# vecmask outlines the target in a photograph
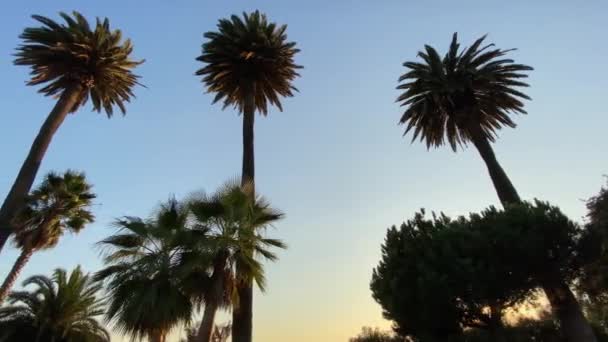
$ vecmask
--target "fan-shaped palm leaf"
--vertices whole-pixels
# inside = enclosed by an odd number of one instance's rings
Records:
[[[67,231],[77,233],[94,220],[94,216],[90,211],[90,207],[95,196],[91,185],[87,183],[84,173],[79,173],[70,170],[60,175],[52,172],[46,175],[42,184],[27,197],[25,206],[17,215],[14,220],[14,225],[18,228],[14,237],[17,247],[21,248],[21,253],[0,289],[0,304],[5,299],[21,271],[34,253],[40,250],[55,247],[62,235]]]

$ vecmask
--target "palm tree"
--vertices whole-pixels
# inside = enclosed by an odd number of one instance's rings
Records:
[[[243,146],[242,185],[255,180],[254,154],[254,115],[256,111],[265,116],[268,112],[269,103],[282,111],[280,97],[291,97],[296,89],[291,83],[299,75],[296,70],[302,67],[294,63],[294,57],[299,51],[295,46],[295,42],[287,42],[286,25],[278,26],[274,23],[268,21],[265,15],[256,11],[250,14],[243,13],[243,18],[234,15],[227,19],[218,20],[218,31],[204,33],[207,41],[202,45],[202,54],[196,59],[206,65],[197,71],[196,75],[200,76],[208,91],[215,94],[214,102],[223,101],[224,108],[234,105],[243,115]],[[233,342],[252,342],[252,284],[247,284],[239,289],[239,295],[241,302],[239,309],[233,311]]]
[[[76,233],[80,232],[86,225],[94,221],[94,215],[88,210],[96,196],[91,192],[91,186],[87,182],[84,174],[68,170],[62,176],[51,172],[47,174],[42,184],[30,194],[26,201],[26,205],[15,219],[15,224],[18,228],[15,237],[16,245],[21,249],[21,253],[5,280],[0,289],[0,304],[5,299],[21,271],[33,254],[37,251],[55,247],[65,231]]]
[[[194,238],[190,239],[193,243],[191,250],[201,250],[212,255],[211,283],[204,295],[205,307],[203,317],[196,338],[196,342],[211,342],[215,316],[219,308],[228,307],[234,302],[237,309],[240,304],[240,299],[233,289],[237,284],[255,282],[261,290],[265,291],[265,281],[263,265],[256,257],[261,256],[267,260],[274,261],[278,258],[269,248],[286,248],[285,244],[279,240],[265,237],[262,233],[269,226],[283,217],[282,213],[272,208],[265,199],[258,197],[251,201],[253,189],[251,183],[242,188],[237,182],[230,182],[210,197],[203,195],[189,201],[195,224],[195,232],[202,230],[206,238],[200,239]],[[241,265],[237,274],[236,265]]]
[[[45,341],[64,342],[110,342],[110,335],[99,323],[95,318],[103,313],[103,303],[98,297],[101,287],[77,267],[68,275],[64,269],[56,269],[51,278],[41,275],[37,275],[29,278],[23,283],[24,287],[31,285],[37,286],[33,291],[24,291],[14,292],[9,295],[9,301],[10,305],[0,308],[0,341],[30,341],[41,342]]]
[[[425,50],[418,53],[423,62],[406,62],[402,64],[409,70],[399,78],[400,85],[396,88],[404,92],[397,99],[406,109],[399,123],[407,125],[405,134],[413,130],[412,142],[418,138],[426,142],[427,148],[441,146],[447,141],[455,152],[458,146],[471,142],[477,149],[486,165],[498,196],[504,206],[521,202],[519,195],[497,160],[491,145],[495,140],[498,130],[504,126],[515,127],[511,114],[526,114],[522,100],[529,100],[528,96],[516,88],[529,86],[521,81],[532,68],[515,62],[504,56],[512,50],[495,49],[493,44],[482,46],[485,36],[478,39],[469,47],[461,50],[455,33],[448,51],[443,59],[433,47],[426,45]],[[543,281],[543,287],[569,341],[596,341],[591,328],[585,319],[574,295],[556,269]],[[493,316],[499,314],[500,308],[493,308]]]
[[[90,99],[94,110],[99,112],[103,109],[110,118],[116,105],[125,114],[125,105],[133,96],[132,89],[138,82],[138,77],[132,73],[132,69],[143,62],[131,60],[132,46],[130,40],[122,40],[121,30],[111,30],[108,19],[98,20],[92,29],[86,19],[78,12],[73,12],[72,16],[60,12],[61,17],[65,20],[65,24],[59,24],[48,18],[36,15],[32,17],[43,26],[26,28],[20,36],[24,43],[17,49],[15,64],[32,67],[31,77],[27,85],[45,85],[38,91],[46,96],[52,96],[58,98],[57,102],[40,129],[16,178],[0,209],[0,251],[14,229],[10,222],[23,205],[23,201],[32,186],[41,163],[54,135],[68,113],[74,113]]]
[[[174,200],[170,200],[167,204],[163,205],[155,217],[149,221],[134,217],[128,217],[117,220],[115,224],[119,229],[118,233],[98,242],[107,252],[104,260],[106,267],[95,274],[95,280],[107,282],[108,301],[107,320],[112,323],[123,333],[131,335],[133,339],[146,337],[152,342],[165,342],[167,334],[176,326],[189,323],[191,316],[197,306],[186,289],[186,281],[192,281],[198,286],[205,286],[206,276],[192,273],[185,277],[177,266],[181,258],[181,235],[186,226],[188,212]],[[197,275],[200,279],[192,279]]]

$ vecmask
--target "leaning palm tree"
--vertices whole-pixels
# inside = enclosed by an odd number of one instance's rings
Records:
[[[175,327],[189,322],[196,305],[187,289],[186,282],[190,281],[203,288],[207,279],[206,274],[194,273],[184,275],[177,266],[181,258],[181,235],[186,226],[188,212],[174,200],[161,207],[155,218],[144,220],[134,217],[128,217],[117,220],[115,224],[119,229],[118,233],[99,242],[106,252],[104,259],[106,267],[95,274],[95,280],[107,282],[108,301],[107,320],[113,323],[117,330],[135,339],[147,337],[150,342],[165,342],[167,334]]]
[[[236,285],[255,282],[261,290],[265,291],[265,281],[263,265],[258,258],[260,256],[269,261],[274,261],[278,258],[270,248],[287,248],[281,240],[264,237],[264,232],[266,228],[282,218],[283,214],[269,205],[263,198],[259,197],[251,201],[253,189],[251,184],[242,187],[236,182],[229,182],[211,196],[200,195],[189,201],[195,228],[192,232],[196,235],[202,229],[204,235],[203,239],[191,238],[192,244],[189,249],[193,251],[201,250],[212,255],[212,262],[210,284],[203,296],[205,305],[204,314],[195,339],[198,342],[213,342],[212,336],[215,316],[219,308],[226,308],[233,305],[237,310],[241,302],[237,292],[233,290]],[[240,264],[239,272],[234,268]]]
[[[293,80],[300,75],[296,72],[301,66],[295,64],[294,57],[299,51],[293,42],[287,42],[286,25],[278,26],[274,23],[268,21],[265,15],[257,11],[249,14],[243,12],[243,18],[234,15],[229,19],[221,19],[217,25],[218,31],[204,33],[207,41],[202,45],[202,54],[196,59],[206,65],[197,71],[196,75],[200,76],[208,91],[215,94],[214,102],[223,101],[224,108],[234,106],[243,114],[243,144],[242,183],[253,182],[255,178],[254,155],[254,119],[256,110],[263,115],[267,115],[270,103],[282,111],[280,97],[291,97],[296,89],[292,84]],[[252,285],[248,284],[240,290],[241,306],[233,313],[233,341],[238,342],[252,342]]]
[[[495,141],[498,130],[505,126],[516,127],[511,114],[525,114],[523,100],[529,100],[528,96],[516,89],[529,86],[521,81],[532,68],[528,66],[516,63],[511,59],[505,57],[510,50],[496,49],[492,43],[482,46],[485,36],[478,39],[469,47],[461,50],[455,33],[448,51],[443,58],[432,46],[425,45],[425,50],[418,53],[423,62],[406,62],[402,64],[409,70],[400,77],[398,89],[404,91],[396,100],[406,107],[399,123],[407,125],[405,133],[413,131],[412,141],[419,139],[426,142],[428,148],[441,146],[447,141],[453,150],[470,142],[476,147],[486,165],[498,196],[504,206],[521,202],[520,198],[514,186],[498,162],[490,144]],[[580,308],[572,292],[556,270],[552,270],[547,278],[543,280],[543,287],[569,341],[595,341],[595,337]],[[500,311],[499,307],[492,311]]]
[[[125,113],[125,105],[133,96],[132,89],[138,82],[138,78],[131,70],[144,61],[131,60],[132,47],[130,40],[122,40],[121,30],[111,30],[108,19],[98,20],[93,28],[79,12],[73,12],[72,17],[64,13],[60,13],[66,24],[61,24],[42,16],[32,16],[43,26],[26,28],[20,36],[24,43],[17,49],[15,65],[31,66],[31,77],[27,85],[45,85],[38,91],[45,95],[57,98],[57,102],[40,129],[16,178],[0,209],[0,251],[13,231],[12,219],[23,205],[23,201],[32,186],[41,163],[54,135],[68,114],[76,112],[90,97],[94,111],[104,110],[108,117],[112,116],[115,106]]]
[[[78,233],[88,224],[94,222],[94,216],[89,210],[93,200],[96,196],[91,192],[91,185],[86,182],[85,174],[67,170],[63,175],[52,173],[47,174],[42,184],[30,194],[26,200],[26,205],[16,217],[14,225],[18,228],[14,237],[16,245],[21,249],[21,253],[5,280],[0,289],[0,303],[3,302],[23,268],[35,252],[56,246],[61,236],[67,231]]]
[[[0,341],[25,341],[42,342],[46,341],[63,342],[110,342],[110,335],[99,323],[96,318],[103,313],[104,303],[97,297],[102,288],[78,267],[68,275],[64,269],[56,269],[51,278],[42,275],[38,275],[28,278],[22,285],[27,286],[37,286],[33,291],[24,291],[14,292],[9,295],[9,301],[10,305],[0,308]]]

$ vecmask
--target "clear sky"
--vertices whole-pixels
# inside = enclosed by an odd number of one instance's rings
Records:
[[[517,61],[534,66],[527,92],[534,100],[526,104],[529,115],[516,118],[518,129],[502,131],[494,150],[523,198],[539,197],[557,204],[573,218],[580,221],[585,212],[583,200],[598,191],[608,171],[607,48],[608,2],[604,1],[252,1],[85,1],[4,2],[0,24],[0,99],[3,121],[0,127],[0,196],[4,198],[35,135],[54,102],[24,85],[29,70],[11,65],[21,29],[36,23],[28,17],[35,13],[57,18],[57,11],[79,9],[86,17],[106,16],[135,43],[135,55],[147,61],[137,70],[147,88],[136,89],[137,98],[128,107],[128,116],[110,119],[84,108],[67,119],[54,140],[40,171],[72,169],[85,170],[98,195],[95,210],[98,221],[77,236],[66,236],[55,250],[34,255],[23,276],[81,264],[88,272],[100,268],[100,260],[93,244],[113,232],[108,223],[122,215],[146,216],[161,201],[173,194],[180,197],[200,188],[212,191],[226,180],[239,175],[241,159],[241,118],[233,111],[214,106],[194,73],[204,32],[215,29],[217,19],[246,10],[261,9],[274,21],[288,24],[288,35],[302,50],[296,61],[305,67],[296,83],[301,92],[284,102],[284,113],[272,110],[267,118],[256,120],[256,187],[288,215],[271,234],[288,242],[290,249],[280,254],[280,262],[268,266],[268,293],[255,297],[255,342],[344,342],[364,325],[388,327],[368,290],[371,271],[379,259],[381,243],[387,227],[410,217],[420,207],[461,215],[498,202],[483,162],[472,147],[454,154],[447,148],[429,151],[420,143],[411,144],[397,124],[402,109],[395,103],[397,79],[404,70],[400,63],[414,58],[426,42],[444,52],[455,30],[466,45],[484,33],[501,48],[519,48],[512,55]],[[13,248],[1,254],[0,276],[4,277],[17,254]]]

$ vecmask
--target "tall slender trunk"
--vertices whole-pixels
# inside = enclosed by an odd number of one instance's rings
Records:
[[[554,276],[558,272],[553,272],[548,279],[543,280],[541,284],[552,308],[553,313],[558,319],[560,323],[562,331],[567,341],[593,341],[597,341],[596,337],[591,327],[585,317],[576,298],[567,283],[560,278]]]
[[[579,304],[571,290],[557,271],[552,271],[549,275],[551,281],[543,281],[541,285],[551,305],[553,313],[559,320],[562,330],[568,342],[596,342],[597,340],[587,320],[586,320]],[[504,207],[509,204],[521,203],[521,200],[515,188],[497,160],[489,141],[481,133],[481,127],[473,125],[470,130],[472,141],[486,164],[491,178],[499,198]]]
[[[493,150],[488,140],[482,133],[481,129],[478,125],[474,125],[470,130],[471,135],[471,139],[485,163],[496,191],[500,200],[503,205],[519,203],[521,200],[515,188],[497,160]]]
[[[241,184],[244,185],[250,181],[253,188],[252,194],[255,199],[255,177],[254,154],[254,121],[255,113],[253,91],[252,89],[245,100],[245,104],[243,112],[243,152],[242,177]],[[239,305],[233,309],[232,332],[232,342],[252,342],[253,291],[251,282],[240,284],[237,288],[239,299]],[[239,266],[237,263],[237,274],[239,271]]]
[[[494,330],[498,330],[502,328],[503,327],[502,316],[502,312],[504,308],[504,304],[500,302],[496,302],[490,305],[490,321],[491,329]]]
[[[196,342],[210,342],[213,331],[215,317],[219,306],[219,302],[223,300],[225,292],[225,283],[224,281],[226,264],[229,256],[229,252],[225,250],[221,250],[215,258],[213,268],[213,273],[211,277],[211,286],[209,294],[205,304],[204,314],[195,339]]]
[[[164,342],[166,337],[164,332],[160,331],[159,331],[152,333],[149,337],[149,341],[152,342]]]
[[[216,301],[209,301],[205,303],[205,307],[203,317],[196,338],[196,342],[210,342],[212,337],[214,322],[218,306]]]
[[[11,270],[7,276],[5,280],[0,289],[0,304],[2,304],[6,298],[23,268],[26,265],[33,254],[34,250],[32,249],[24,249],[18,258],[15,262]]]
[[[19,172],[0,209],[0,252],[13,231],[12,220],[17,211],[21,209],[25,197],[31,188],[44,156],[49,146],[54,135],[70,111],[76,104],[83,89],[82,85],[78,84],[65,90],[41,127]]]

